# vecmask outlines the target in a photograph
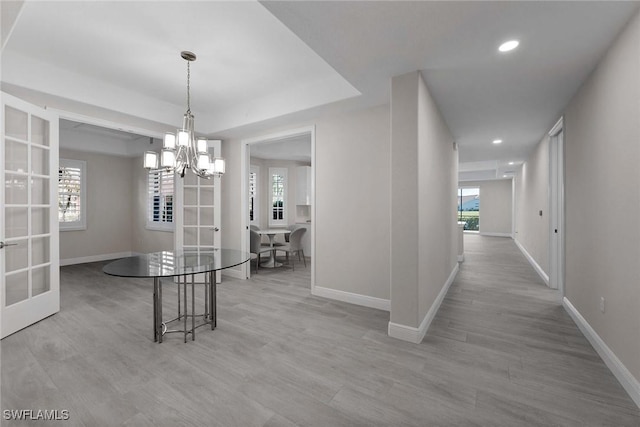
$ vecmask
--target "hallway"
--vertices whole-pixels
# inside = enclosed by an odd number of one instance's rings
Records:
[[[508,424],[517,420],[524,425],[640,425],[640,412],[561,305],[559,292],[548,288],[509,238],[488,237],[465,233],[465,260],[422,344],[430,355],[423,371],[437,372],[453,382],[472,384],[475,391],[475,411],[482,415],[476,421],[491,413],[495,424]]]

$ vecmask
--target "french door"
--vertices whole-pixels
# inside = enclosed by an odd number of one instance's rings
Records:
[[[0,221],[0,333],[3,338],[59,311],[60,304],[59,287],[59,255],[57,193],[58,155],[58,117],[50,112],[2,92],[2,123],[0,155],[0,164],[4,185],[0,186],[0,199],[2,203]]]
[[[220,178],[216,177],[205,179],[200,178],[188,170],[183,178],[175,176],[176,207],[175,212],[175,245],[176,249],[206,250],[221,247],[221,215]],[[209,140],[208,144],[210,153],[215,157],[220,157],[221,151],[221,140]],[[204,283],[204,275],[196,275],[196,281]],[[221,275],[216,275],[219,283]]]

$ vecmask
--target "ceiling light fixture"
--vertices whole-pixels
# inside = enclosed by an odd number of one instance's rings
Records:
[[[188,51],[183,51],[180,56],[187,61],[187,109],[184,115],[182,128],[175,133],[165,133],[160,159],[160,168],[176,172],[180,177],[184,177],[186,169],[190,169],[193,173],[202,178],[221,177],[225,172],[225,159],[213,157],[208,153],[208,143],[206,139],[196,137],[194,130],[194,118],[190,109],[190,62],[196,61],[196,55]],[[158,169],[158,153],[153,151],[146,151],[144,158],[144,168],[149,169]]]
[[[503,43],[499,46],[498,50],[503,53],[511,51],[518,47],[520,41],[516,40],[510,40],[508,41]]]
[[[494,141],[493,139],[493,144],[499,144],[503,142],[501,139],[495,139]]]
[[[509,164],[507,165],[512,165],[516,164],[512,161],[507,163]]]

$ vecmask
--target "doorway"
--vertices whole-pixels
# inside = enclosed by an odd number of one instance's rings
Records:
[[[315,282],[315,185],[315,127],[311,126],[242,140],[242,176],[241,191],[242,196],[241,208],[243,213],[241,222],[242,250],[249,252],[250,226],[256,226],[260,228],[305,227],[308,231],[308,237],[303,238],[304,254],[311,259],[311,290]],[[244,264],[243,277],[249,278],[251,274],[250,264]]]
[[[550,222],[549,253],[549,264],[550,268],[549,281],[549,286],[560,291],[561,297],[564,297],[564,225],[565,221],[564,216],[564,163],[563,159],[564,147],[564,142],[563,119],[561,118],[549,133],[550,138],[549,153],[549,178],[550,182],[549,191]]]

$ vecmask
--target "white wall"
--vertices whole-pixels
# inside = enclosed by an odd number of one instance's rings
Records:
[[[545,136],[540,142],[527,160],[518,171],[515,177],[516,208],[515,229],[515,239],[527,252],[544,272],[548,277],[549,271],[549,137]],[[539,211],[543,211],[540,217]]]
[[[472,181],[459,182],[459,187],[472,187],[480,189],[480,215],[479,228],[480,234],[495,235],[511,235],[512,231],[512,193],[512,181],[509,178],[500,180]]]
[[[132,190],[132,159],[101,154],[77,151],[61,148],[59,157],[69,159],[86,161],[86,181],[87,213],[86,230],[60,231],[60,259],[63,264],[68,260],[130,252],[132,247],[132,212],[131,208]]]
[[[453,138],[440,113],[420,73],[416,72],[392,78],[391,113],[391,313],[389,331],[392,336],[417,342],[422,339],[432,316],[439,305],[439,298],[446,289],[457,266],[457,224],[456,217],[457,173],[458,157],[453,145]]]
[[[638,223],[640,201],[640,15],[636,15],[571,102],[565,112],[565,165],[566,237],[566,297],[638,381],[640,377],[640,230]],[[598,309],[601,296],[607,301],[604,314]],[[637,399],[640,399],[640,383],[638,383]]]
[[[297,123],[285,128],[272,129],[259,134],[247,134],[246,139],[315,124],[316,134],[316,162],[314,166],[316,177],[316,242],[315,255],[316,287],[328,289],[340,293],[389,301],[390,296],[389,283],[389,243],[390,239],[389,192],[389,106],[385,105],[361,111],[320,118],[312,122]],[[223,140],[222,153],[227,161],[227,172],[223,178],[222,211],[223,247],[240,248],[243,232],[241,228],[241,188],[241,139]]]

